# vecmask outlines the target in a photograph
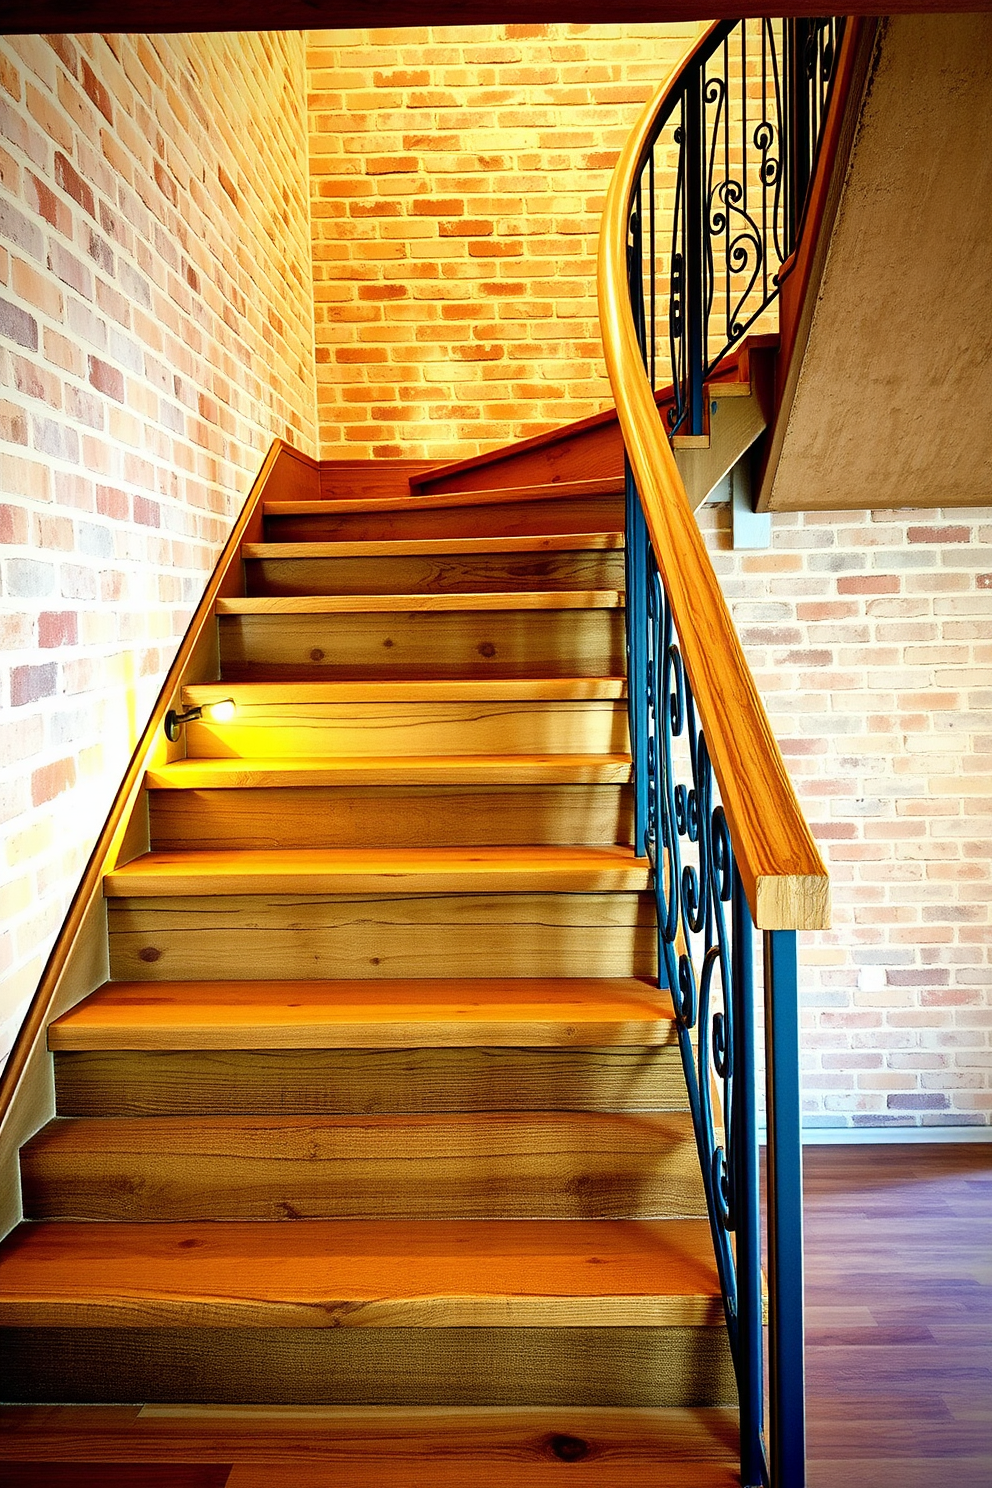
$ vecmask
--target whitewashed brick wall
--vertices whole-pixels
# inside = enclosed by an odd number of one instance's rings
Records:
[[[0,1056],[35,985],[86,859],[203,584],[273,435],[316,453],[303,35],[290,33],[191,37],[103,36],[5,38],[0,44],[0,893]]]

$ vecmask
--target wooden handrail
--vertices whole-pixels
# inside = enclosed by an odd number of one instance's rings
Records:
[[[656,136],[656,121],[668,111],[681,86],[684,73],[709,46],[715,26],[689,47],[670,77],[645,108],[624,147],[610,183],[600,233],[598,275],[599,308],[606,362],[620,422],[658,566],[671,606],[683,658],[720,792],[744,889],[756,926],[771,930],[827,928],[830,916],[828,875],[795,794],[697,524],[645,372],[630,302],[627,275],[627,222],[636,180]]]
[[[132,854],[137,810],[146,769],[168,750],[174,754],[178,746],[166,746],[163,727],[166,710],[176,705],[184,682],[205,679],[191,676],[191,671],[215,668],[216,643],[209,630],[219,596],[243,591],[240,557],[241,541],[260,534],[263,496],[278,494],[290,499],[307,493],[318,477],[318,463],[277,438],[272,444],[216,564],[178,650],[95,845],[0,1078],[0,1169],[5,1169],[19,1145],[50,1112],[45,1112],[46,1091],[40,1088],[27,1094],[27,1108],[13,1121],[15,1098],[21,1095],[32,1056],[44,1050],[44,1033],[75,962],[81,996],[106,976],[106,923],[102,884],[104,875]],[[0,1181],[0,1235],[10,1226],[12,1197],[8,1183]]]

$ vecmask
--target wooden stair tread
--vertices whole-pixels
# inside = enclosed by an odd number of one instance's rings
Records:
[[[110,1477],[106,1464],[137,1464],[143,1485],[148,1463],[160,1463],[172,1470],[171,1488],[178,1488],[178,1464],[244,1464],[236,1488],[465,1488],[491,1479],[502,1488],[543,1488],[559,1484],[569,1469],[553,1451],[561,1437],[587,1442],[599,1488],[737,1488],[737,1412],[728,1407],[518,1406],[315,1406],[163,1405],[141,1406],[0,1407],[0,1461],[29,1464],[102,1464],[105,1488],[138,1488],[134,1478]],[[21,1481],[44,1488],[42,1475]]]
[[[638,979],[452,979],[448,980],[334,981],[117,982],[105,984],[48,1027],[50,1050],[348,1048],[370,1043],[377,1047],[555,1046],[668,1045],[674,1038],[673,1011],[669,994]]]
[[[371,514],[464,507],[503,505],[595,495],[618,495],[624,492],[624,482],[622,473],[615,477],[605,476],[592,479],[495,489],[468,489],[438,494],[414,494],[399,497],[278,501],[266,501],[262,503],[264,516],[313,515],[336,515],[346,513],[367,513]]]
[[[446,537],[415,539],[388,539],[357,541],[263,542],[242,544],[241,555],[246,560],[275,559],[425,556],[450,556],[479,554],[614,550],[624,548],[624,533],[607,531],[595,533],[476,537]]]
[[[358,595],[290,595],[218,598],[215,608],[218,615],[312,614],[474,611],[598,609],[623,608],[624,596],[619,590],[557,590],[536,591],[532,590]]]
[[[184,705],[203,705],[230,698],[238,705],[293,703],[334,703],[466,701],[518,701],[624,699],[628,693],[624,676],[566,678],[518,678],[366,679],[345,681],[277,680],[254,682],[215,682],[184,685],[182,693]]]
[[[376,848],[211,850],[146,853],[104,876],[104,891],[107,898],[191,894],[366,892],[387,889],[393,892],[592,892],[646,889],[649,885],[649,863],[627,847],[572,847]]]
[[[263,1224],[234,1221],[81,1224],[61,1221],[22,1224],[0,1247],[0,1324],[7,1326],[122,1326],[405,1327],[718,1326],[723,1322],[719,1288],[705,1220],[623,1221],[298,1221]]]
[[[190,758],[155,767],[146,772],[145,783],[149,789],[175,789],[293,787],[347,785],[469,785],[628,783],[633,769],[628,755],[466,756],[405,756],[286,758]]]

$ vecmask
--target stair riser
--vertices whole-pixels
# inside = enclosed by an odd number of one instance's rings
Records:
[[[514,754],[606,754],[627,752],[629,745],[626,704],[622,701],[598,700],[580,701],[431,702],[239,704],[236,722],[227,725],[195,723],[186,728],[189,757],[295,758],[345,756],[422,756]]]
[[[0,1388],[9,1402],[175,1402],[289,1404],[670,1406],[732,1405],[736,1400],[729,1350],[723,1328],[496,1328],[270,1329],[96,1328],[0,1329]]]
[[[454,555],[344,558],[274,558],[246,560],[245,567],[248,596],[296,596],[342,594],[439,593],[444,592],[477,593],[498,591],[623,589],[624,582],[624,556],[622,550],[458,556]]]
[[[624,623],[622,610],[609,609],[228,615],[218,617],[222,675],[225,680],[328,680],[408,678],[569,677],[622,675],[624,667]]]
[[[482,977],[649,977],[654,973],[656,931],[653,894],[646,892],[568,894],[282,895],[110,900],[108,906],[111,975],[117,980],[237,979],[250,967],[258,978],[377,978],[447,976]]]
[[[418,507],[413,499],[409,510],[374,513],[333,512],[302,515],[266,515],[264,535],[265,541],[367,541],[410,538],[544,535],[558,533],[581,533],[624,530],[624,499],[622,495],[594,497],[590,496],[440,508]]]
[[[346,848],[367,846],[371,839],[380,847],[406,847],[629,844],[632,840],[632,788],[605,784],[537,788],[353,787],[152,791],[149,796],[151,846],[158,850],[249,848]]]
[[[270,1114],[348,1114],[566,1110],[613,1111],[686,1110],[686,1092],[677,1048],[632,1047],[604,1049],[516,1049],[512,1048],[297,1050],[187,1050],[144,1052],[90,1051],[55,1055],[57,1111],[63,1116],[104,1116]]]
[[[258,1156],[256,1152],[173,1154],[75,1152],[48,1155],[29,1147],[22,1154],[24,1217],[34,1219],[148,1221],[344,1219],[407,1220],[472,1219],[659,1219],[705,1215],[696,1154],[684,1148],[677,1156],[662,1147],[656,1154],[526,1152],[430,1157],[422,1153],[392,1158],[369,1158],[361,1140],[354,1140],[351,1156],[339,1151],[327,1159]]]

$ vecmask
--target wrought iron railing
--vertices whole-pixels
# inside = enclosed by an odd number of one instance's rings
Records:
[[[795,247],[829,100],[843,22],[829,19],[767,20],[716,23],[689,56],[631,135],[610,187],[601,242],[600,297],[607,361],[627,449],[627,607],[630,722],[635,773],[635,843],[652,862],[658,920],[659,980],[672,994],[739,1395],[742,1481],[746,1488],[800,1488],[805,1481],[802,1240],[797,929],[825,927],[829,916],[827,875],[797,803],[679,477],[669,438],[706,431],[705,384],[715,367],[759,321],[777,295],[779,272]],[[755,1017],[755,927],[762,933],[767,1146],[768,1428],[766,1439]]]
[[[825,118],[844,23],[841,18],[763,19],[721,23],[712,29],[657,124],[657,132],[637,178],[630,211],[632,281],[636,275],[646,362],[652,386],[672,384],[673,400],[667,414],[670,434],[704,433],[704,382],[724,355],[744,338],[777,296],[779,271],[793,252]]]

